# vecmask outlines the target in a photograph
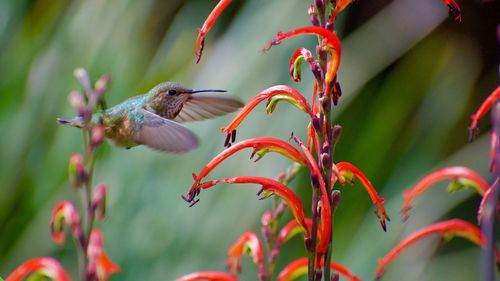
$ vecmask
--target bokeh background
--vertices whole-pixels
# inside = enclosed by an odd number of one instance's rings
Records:
[[[258,50],[278,32],[309,24],[306,0],[234,0],[208,37],[204,56],[199,65],[195,65],[192,50],[196,31],[217,1],[131,0],[106,1],[102,0],[2,0],[0,6],[0,275],[4,277],[23,261],[34,256],[49,255],[57,258],[76,277],[76,254],[70,238],[64,247],[55,246],[49,235],[49,212],[63,197],[79,203],[78,193],[68,186],[67,167],[69,154],[82,150],[81,133],[74,128],[57,126],[55,118],[75,114],[67,101],[69,91],[79,87],[71,72],[77,67],[86,67],[95,79],[105,72],[111,75],[112,83],[106,95],[108,104],[115,104],[135,94],[143,93],[161,81],[178,81],[195,88],[206,87],[223,88],[246,102],[260,90],[278,84],[292,85],[309,97],[311,90],[311,75],[304,71],[302,83],[294,83],[288,76],[288,58],[298,46],[314,47],[315,37],[307,36],[287,41],[263,54]],[[439,220],[458,217],[474,222],[479,199],[471,190],[448,194],[443,183],[415,201],[413,215],[406,224],[398,220],[403,191],[430,171],[449,165],[466,165],[488,178],[489,120],[481,121],[482,134],[472,143],[467,142],[468,117],[498,83],[498,57],[497,31],[499,3],[470,0],[458,1],[464,11],[461,25],[448,18],[447,9],[439,0],[419,0],[369,1],[359,0],[341,14],[337,27],[343,45],[343,57],[339,77],[344,93],[334,115],[335,122],[345,127],[334,160],[352,162],[365,172],[386,200],[391,220],[386,234],[380,229],[368,197],[359,183],[342,188],[342,200],[335,217],[334,259],[348,267],[364,279],[372,280],[377,261],[399,240],[415,229]],[[105,144],[98,153],[95,180],[110,185],[107,219],[97,225],[104,231],[107,254],[123,268],[112,280],[170,280],[193,271],[224,269],[227,248],[246,230],[259,231],[260,215],[271,206],[270,200],[257,201],[257,187],[223,185],[203,193],[198,204],[190,209],[180,197],[192,184],[191,172],[196,172],[222,149],[224,137],[219,131],[233,116],[188,125],[202,140],[200,149],[181,155],[162,154],[140,147],[125,151]],[[479,279],[479,248],[459,238],[439,247],[437,238],[420,242],[390,266],[384,280],[476,280]],[[272,136],[287,139],[291,132],[305,139],[306,118],[303,114],[287,104],[280,104],[273,115],[266,115],[262,105],[238,129],[238,140],[256,136]],[[243,175],[276,176],[289,165],[289,161],[270,154],[256,164],[248,160],[248,153],[240,153],[214,171],[212,177]],[[301,239],[295,238],[283,251],[278,267],[306,254]],[[291,186],[308,201],[308,176],[302,173]],[[256,280],[256,268],[249,258],[244,258],[241,280]]]

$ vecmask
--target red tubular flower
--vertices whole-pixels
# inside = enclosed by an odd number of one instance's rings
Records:
[[[478,194],[483,195],[490,185],[478,174],[469,168],[457,166],[442,168],[426,176],[422,179],[412,188],[404,191],[403,194],[404,200],[402,210],[402,219],[405,220],[409,217],[409,211],[411,208],[412,203],[415,198],[424,192],[432,185],[446,179],[450,179],[457,182],[459,185],[451,185],[449,189],[451,191],[455,191],[460,188],[470,186],[476,190]]]
[[[238,279],[232,275],[228,274],[224,272],[196,272],[178,278],[174,281],[238,281]]]
[[[103,237],[102,232],[98,229],[94,229],[91,233],[89,238],[89,242],[87,250],[88,260],[89,258],[88,270],[87,268],[88,274],[96,276],[98,281],[107,281],[112,273],[116,273],[120,271],[120,266],[112,262],[107,256],[104,250],[103,245]]]
[[[490,199],[494,193],[496,188],[498,188],[498,183],[499,179],[497,178],[493,184],[485,191],[483,196],[482,197],[478,211],[477,216],[478,224],[481,224],[481,220],[484,208],[484,206]]]
[[[300,258],[288,264],[280,273],[276,281],[289,281],[294,280],[301,276],[306,274],[308,271],[308,258]],[[335,271],[349,280],[354,281],[361,281],[361,279],[351,272],[346,268],[344,266],[334,262],[330,262],[330,268]]]
[[[477,129],[477,125],[480,119],[490,110],[492,106],[500,96],[500,86],[497,86],[497,87],[488,97],[481,105],[477,111],[473,114],[471,116],[472,121],[469,127],[469,137],[472,139]]]
[[[373,203],[376,207],[375,213],[380,220],[380,223],[384,231],[386,231],[386,220],[391,221],[387,214],[384,205],[384,199],[380,197],[375,189],[371,183],[365,175],[356,167],[350,163],[346,162],[340,162],[335,164],[340,174],[343,178],[351,183],[354,177],[358,178],[365,188],[369,195]],[[332,173],[333,178],[334,173]],[[334,182],[332,178],[332,183]]]
[[[330,15],[328,21],[329,25],[332,25],[335,21],[336,17],[338,14],[340,12],[348,6],[352,1],[353,0],[338,0],[334,9]]]
[[[6,279],[6,281],[20,281],[30,277],[30,275],[34,274],[41,275],[56,281],[70,281],[71,279],[58,261],[52,258],[48,257],[39,257],[28,260],[14,270]]]
[[[194,182],[191,188],[183,198],[188,202],[193,202],[195,196],[200,187],[199,186],[201,180],[205,177],[217,166],[228,157],[241,150],[247,148],[253,148],[251,159],[254,155],[258,155],[257,161],[267,153],[271,151],[278,153],[304,166],[307,162],[304,156],[295,148],[288,143],[279,139],[268,137],[262,137],[260,138],[255,138],[242,141],[226,149],[212,159],[202,170],[199,175],[193,174]]]
[[[65,238],[63,230],[64,230],[64,224],[68,224],[71,229],[73,237],[78,240],[82,238],[82,234],[80,224],[80,216],[78,212],[72,203],[66,200],[63,200],[57,204],[51,215],[51,220],[50,224],[51,234],[52,239],[58,244],[60,245],[64,243]]]
[[[462,18],[461,17],[461,12],[460,8],[457,3],[453,0],[442,0],[444,4],[448,6],[450,16],[454,17],[454,18],[457,22],[461,22]]]
[[[263,51],[267,51],[269,49],[274,45],[280,44],[282,40],[299,35],[308,34],[314,34],[322,37],[325,46],[330,52],[332,57],[327,68],[327,71],[325,75],[325,83],[326,85],[325,94],[329,95],[331,85],[334,80],[340,65],[341,53],[341,47],[340,42],[335,32],[330,31],[326,28],[314,26],[308,26],[304,27],[298,28],[285,33],[278,33],[276,38],[263,47]]]
[[[226,147],[229,143],[229,135],[234,139],[235,130],[252,110],[261,102],[267,99],[268,100],[267,109],[266,107],[267,113],[271,113],[274,111],[276,104],[279,100],[285,100],[296,106],[298,108],[306,113],[311,117],[313,116],[311,108],[308,101],[296,90],[290,86],[282,85],[277,85],[264,90],[260,92],[249,101],[240,111],[227,127],[221,128],[222,132],[227,134],[228,138],[226,141]]]
[[[264,255],[263,249],[257,236],[254,232],[246,232],[238,239],[228,251],[227,267],[228,267],[233,275],[235,275],[241,271],[241,257],[247,252],[253,259],[254,263],[258,265],[259,269],[259,274],[260,280],[265,280]]]
[[[194,51],[196,58],[196,63],[198,63],[201,58],[204,46],[204,40],[207,34],[212,27],[215,22],[222,12],[231,2],[231,0],[221,0],[212,11],[207,18],[201,28],[198,29],[198,35],[196,39],[194,47]]]
[[[381,278],[387,266],[404,250],[419,240],[433,234],[440,234],[447,240],[451,239],[454,236],[458,236],[469,239],[472,242],[482,246],[485,245],[485,238],[478,227],[468,222],[458,219],[452,219],[445,221],[439,222],[423,228],[415,232],[402,241],[396,246],[380,260],[375,274],[377,279]]]
[[[293,134],[291,137],[301,148],[307,160],[307,166],[310,168],[311,176],[314,175],[318,179],[319,187],[321,191],[321,200],[320,198],[321,208],[321,236],[325,239],[321,239],[317,246],[317,253],[321,254],[325,253],[328,247],[330,241],[332,221],[331,220],[331,205],[329,199],[328,192],[323,178],[317,163],[312,155],[305,145],[296,137]]]
[[[262,192],[267,191],[272,192],[265,195],[261,199],[267,198],[273,193],[281,197],[285,201],[297,222],[304,228],[306,232],[306,236],[309,237],[309,229],[305,221],[305,217],[301,201],[299,197],[290,189],[288,187],[277,181],[272,179],[262,177],[248,176],[242,176],[238,177],[228,178],[223,178],[215,180],[202,183],[198,185],[198,188],[207,189],[222,182],[230,184],[241,184],[250,183],[262,185],[262,189],[258,192],[259,196]]]
[[[314,58],[312,53],[308,49],[301,47],[296,50],[292,56],[289,63],[290,75],[292,79],[296,82],[300,82],[301,80],[301,65],[303,61],[307,61],[310,65],[311,71],[314,71]]]

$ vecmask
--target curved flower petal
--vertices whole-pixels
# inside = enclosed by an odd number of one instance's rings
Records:
[[[307,274],[308,268],[308,258],[300,258],[288,264],[279,274],[277,281],[290,281],[294,280],[303,275]],[[346,268],[344,266],[334,262],[330,262],[330,268],[335,271],[349,280],[354,281],[361,281],[361,279],[351,272]]]
[[[499,178],[497,178],[493,184],[488,188],[482,197],[478,211],[477,216],[478,224],[481,224],[482,216],[484,208],[485,205],[495,192],[495,189],[498,188],[499,183],[498,185]]]
[[[402,219],[405,220],[409,217],[409,211],[411,208],[413,200],[427,190],[432,185],[443,180],[450,179],[457,183],[451,186],[450,191],[454,191],[461,188],[468,187],[472,187],[478,194],[483,195],[490,185],[478,174],[469,168],[457,166],[452,167],[442,168],[426,176],[422,179],[412,188],[404,191],[403,194],[404,200],[402,210]]]
[[[94,229],[91,233],[89,238],[89,242],[87,250],[87,254],[89,261],[88,270],[89,274],[97,276],[97,281],[104,281],[108,280],[109,276],[114,273],[120,272],[120,266],[112,262],[107,256],[104,250],[103,245],[103,236],[102,232],[98,229]]]
[[[251,111],[261,102],[267,99],[268,101],[268,113],[271,113],[273,111],[277,101],[272,99],[273,97],[278,96],[287,101],[291,103],[301,110],[312,116],[312,110],[307,99],[303,96],[296,90],[290,86],[282,85],[277,85],[264,90],[260,92],[255,96],[245,105],[227,127],[221,128],[221,131],[229,135],[233,135],[236,129]]]
[[[321,232],[321,236],[325,239],[321,239],[317,246],[317,250],[318,254],[322,254],[326,252],[327,249],[330,242],[332,222],[331,217],[331,203],[329,200],[328,192],[326,189],[326,185],[323,178],[317,163],[312,155],[305,145],[295,136],[292,134],[291,138],[299,145],[307,159],[307,165],[310,169],[311,175],[315,175],[318,180],[319,187],[321,191],[321,197],[320,201],[321,205],[321,226],[320,230]]]
[[[307,61],[309,64],[312,72],[314,72],[315,67],[313,54],[308,49],[301,47],[294,52],[294,53],[291,58],[289,63],[290,75],[292,79],[296,82],[300,82],[301,80],[301,66],[302,62]]]
[[[196,272],[178,278],[174,281],[238,281],[238,279],[232,275],[229,274],[224,272]]]
[[[376,207],[375,213],[380,220],[380,223],[384,231],[386,231],[386,220],[391,221],[387,214],[384,205],[384,199],[380,197],[375,189],[371,183],[365,175],[356,167],[352,164],[348,162],[340,162],[335,164],[342,178],[347,181],[352,182],[354,177],[358,178],[365,188],[369,195],[373,203]]]
[[[487,98],[481,105],[477,111],[473,114],[471,116],[472,121],[469,127],[469,138],[472,139],[475,134],[475,131],[477,131],[477,125],[480,119],[490,110],[492,106],[500,96],[500,86],[497,86],[497,87]]]
[[[213,158],[202,170],[199,175],[193,174],[194,182],[187,194],[182,197],[188,202],[193,202],[194,198],[197,194],[201,180],[205,177],[217,166],[228,157],[241,150],[247,148],[252,148],[253,150],[251,157],[252,159],[255,154],[259,155],[256,161],[269,152],[275,152],[280,154],[299,164],[304,165],[306,164],[306,159],[298,150],[288,143],[279,139],[268,137],[263,137],[259,138],[255,138],[242,141],[226,149]]]
[[[254,232],[249,231],[244,233],[233,245],[228,251],[227,267],[228,267],[233,275],[235,275],[241,271],[241,264],[240,260],[243,255],[247,253],[253,258],[253,262],[258,265],[259,269],[259,274],[260,280],[265,280],[266,275],[264,265],[264,253],[261,245],[259,240],[257,236]]]
[[[280,196],[285,201],[297,222],[306,230],[306,236],[309,237],[309,229],[305,221],[305,217],[303,208],[302,203],[299,197],[290,189],[281,183],[275,180],[267,178],[262,177],[248,176],[238,176],[240,177],[227,178],[223,178],[215,180],[201,183],[198,188],[207,189],[216,185],[223,182],[230,184],[241,184],[250,183],[262,185],[262,189],[258,192],[259,196],[262,192],[267,191],[272,192],[265,195],[261,199],[266,198],[273,194]]]
[[[329,25],[333,25],[336,19],[336,16],[343,10],[351,3],[352,3],[352,0],[338,0],[334,9],[330,15],[328,21]]]
[[[231,2],[231,0],[221,0],[212,11],[209,15],[200,29],[198,29],[198,35],[196,39],[194,47],[194,51],[196,58],[196,64],[200,61],[204,47],[204,40],[206,36],[212,27],[215,22],[222,12]]]
[[[461,22],[462,20],[460,7],[458,5],[454,0],[442,0],[444,4],[448,6],[450,16],[454,17],[454,18],[457,22]]]
[[[80,225],[80,216],[78,212],[72,203],[66,200],[63,200],[57,204],[51,215],[51,220],[50,224],[51,234],[52,239],[59,245],[63,244],[65,239],[63,229],[64,231],[64,224],[68,224],[71,229],[73,237],[77,240],[80,240],[82,237],[82,233]]]
[[[276,243],[280,245],[281,245],[296,235],[300,233],[309,233],[312,225],[312,222],[310,218],[305,218],[305,225],[307,226],[306,230],[303,225],[299,224],[296,220],[292,220],[283,227],[278,234],[276,238]]]
[[[447,241],[455,236],[459,236],[468,239],[474,243],[482,246],[486,243],[485,238],[478,227],[468,222],[458,219],[451,219],[453,220],[442,221],[423,228],[415,232],[406,238],[393,248],[380,260],[375,274],[377,279],[381,278],[387,266],[403,251],[419,240],[433,234],[441,234]]]
[[[47,277],[56,281],[70,281],[71,279],[58,261],[52,258],[48,257],[38,257],[29,260],[25,262],[14,270],[6,279],[6,281],[19,281],[23,280],[27,278],[33,274],[39,274]]]
[[[299,35],[310,34],[321,36],[326,47],[330,52],[332,56],[328,64],[327,71],[325,75],[325,82],[326,86],[325,93],[327,96],[330,93],[331,85],[334,80],[340,65],[341,55],[341,48],[340,41],[337,36],[336,33],[322,27],[312,26],[306,26],[289,31],[285,33],[278,33],[275,39],[270,42],[264,46],[263,51],[266,51],[272,47],[272,46],[280,44],[282,40]]]

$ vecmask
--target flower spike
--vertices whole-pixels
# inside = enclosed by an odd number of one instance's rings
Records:
[[[308,269],[308,258],[300,258],[288,264],[280,273],[276,281],[290,281],[295,280],[299,277],[307,273]],[[330,262],[330,268],[346,278],[351,281],[361,281],[361,279],[351,272],[346,268],[344,266],[334,262]],[[322,261],[321,267],[322,265],[324,262]]]
[[[500,86],[497,86],[497,87],[487,98],[481,105],[477,111],[473,114],[471,115],[472,121],[469,127],[469,139],[473,138],[477,131],[477,126],[480,119],[490,110],[492,106],[497,100],[500,96]]]
[[[196,39],[194,47],[194,51],[196,58],[196,64],[200,61],[203,51],[204,47],[204,40],[206,36],[212,27],[215,22],[222,12],[231,2],[231,0],[221,0],[212,11],[209,15],[200,29],[198,29],[198,35]]]
[[[267,178],[262,177],[248,176],[238,176],[240,177],[227,178],[223,178],[215,180],[202,183],[198,185],[198,188],[205,189],[212,187],[222,182],[230,184],[241,184],[250,183],[262,185],[262,189],[258,193],[259,196],[262,192],[271,192],[264,195],[261,199],[265,199],[273,194],[275,194],[283,198],[293,215],[296,220],[305,230],[307,238],[309,235],[309,229],[306,222],[301,200],[293,191],[286,186],[279,182],[275,180]]]
[[[306,99],[296,90],[290,86],[282,85],[277,85],[264,90],[260,92],[245,105],[227,127],[221,128],[221,132],[231,135],[232,141],[234,142],[236,128],[240,125],[244,118],[261,102],[267,99],[268,100],[267,109],[266,107],[267,113],[273,113],[276,103],[280,100],[285,100],[289,102],[312,117],[313,115],[311,107]],[[224,146],[228,146],[229,142]]]
[[[311,177],[312,179],[314,174],[318,181],[319,187],[321,191],[321,197],[320,201],[321,205],[321,235],[324,239],[320,240],[317,246],[317,250],[318,254],[322,254],[326,252],[327,247],[330,242],[332,222],[331,219],[331,206],[328,195],[328,191],[326,189],[326,185],[323,178],[317,163],[312,155],[305,145],[295,136],[292,134],[290,138],[294,140],[301,148],[307,160],[307,164],[311,172]]]
[[[413,200],[427,190],[432,185],[443,180],[450,179],[455,182],[450,185],[449,190],[452,192],[465,187],[472,187],[478,194],[483,195],[490,185],[478,174],[469,168],[457,166],[452,167],[442,168],[426,176],[417,183],[414,187],[403,192],[404,201],[401,213],[403,220],[407,220],[409,216],[409,211],[411,208]]]
[[[268,137],[263,137],[259,138],[255,138],[242,141],[226,149],[213,158],[202,170],[199,175],[193,174],[194,183],[188,193],[183,198],[188,202],[193,202],[202,179],[208,175],[212,170],[228,157],[241,150],[247,148],[252,148],[253,150],[251,158],[256,155],[258,156],[257,161],[267,153],[272,151],[280,154],[299,164],[304,165],[307,163],[305,158],[298,150],[288,143],[279,139]]]
[[[314,34],[322,37],[325,46],[330,52],[332,57],[328,64],[327,71],[325,75],[325,83],[326,85],[325,94],[329,95],[330,90],[332,85],[331,85],[335,78],[340,65],[341,55],[341,48],[340,41],[337,36],[336,33],[322,27],[312,26],[307,26],[292,30],[288,32],[284,33],[279,32],[274,40],[270,41],[269,43],[264,46],[263,51],[267,51],[269,49],[273,46],[279,44],[285,39],[299,35],[308,34]]]
[[[249,231],[244,233],[233,245],[228,251],[227,267],[228,267],[233,275],[235,275],[241,271],[241,257],[247,252],[253,259],[254,263],[258,265],[259,269],[259,276],[260,280],[265,280],[266,276],[264,265],[264,253],[261,245],[259,240],[257,236],[254,232]]]
[[[380,223],[384,231],[386,231],[386,220],[391,221],[387,214],[384,205],[384,199],[380,197],[375,189],[371,183],[365,175],[356,167],[352,164],[348,162],[338,162],[336,166],[343,180],[350,182],[356,177],[358,178],[365,188],[369,195],[373,203],[376,207],[375,213],[380,220]]]
[[[458,219],[452,219],[445,221],[439,222],[423,228],[415,232],[406,238],[393,248],[380,260],[375,274],[377,279],[381,278],[387,266],[403,251],[419,240],[433,234],[441,234],[447,241],[455,236],[459,236],[468,239],[474,243],[483,246],[485,245],[485,238],[478,227],[468,222]]]
[[[57,204],[51,215],[50,230],[51,228],[51,236],[55,243],[60,245],[63,244],[65,239],[63,230],[64,228],[64,224],[67,224],[71,229],[73,237],[78,241],[82,243],[83,235],[81,230],[80,221],[80,216],[78,212],[72,203],[66,200],[63,200]]]
[[[52,258],[48,257],[39,257],[28,260],[14,270],[6,279],[6,281],[20,281],[24,280],[33,274],[35,274],[41,278],[40,274],[41,275],[56,281],[70,281],[71,279],[58,261]]]
[[[238,281],[238,279],[232,275],[228,274],[224,272],[196,272],[178,278],[174,281]]]

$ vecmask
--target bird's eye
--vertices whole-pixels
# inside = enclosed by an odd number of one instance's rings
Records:
[[[170,90],[168,90],[168,95],[170,96],[174,96],[176,93],[176,91],[172,89]]]

